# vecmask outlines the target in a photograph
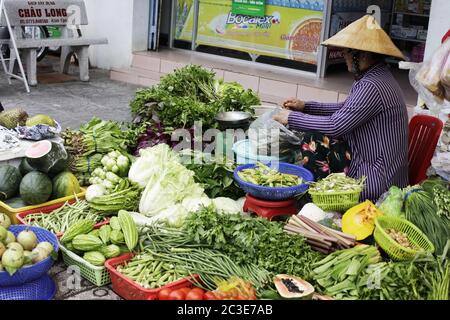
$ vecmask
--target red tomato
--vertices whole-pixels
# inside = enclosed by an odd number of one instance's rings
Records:
[[[204,300],[219,300],[214,293],[215,292],[209,291],[205,293],[204,294]]]
[[[169,300],[170,292],[171,294],[172,290],[168,288],[164,288],[162,289],[161,289],[158,295],[159,300]]]
[[[192,288],[194,289],[190,290],[186,296],[185,300],[203,300],[204,292],[201,288]]]
[[[191,288],[186,287],[184,288],[177,289],[184,293],[185,297],[191,290]]]
[[[172,291],[169,296],[169,300],[185,300],[186,294],[183,289],[177,289],[179,290]]]

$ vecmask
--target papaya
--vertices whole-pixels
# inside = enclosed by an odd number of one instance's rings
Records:
[[[355,236],[357,241],[363,240],[367,238],[374,233],[375,225],[375,218],[383,214],[371,201],[367,200],[367,201],[357,205],[350,209],[343,215],[342,220],[342,232]]]
[[[281,297],[288,299],[292,299],[309,300],[313,297],[315,290],[311,284],[300,278],[295,276],[283,274],[279,274],[274,277],[274,283],[277,290]]]

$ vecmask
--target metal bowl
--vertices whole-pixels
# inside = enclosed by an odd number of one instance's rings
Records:
[[[240,125],[244,126],[249,123],[252,117],[250,113],[238,111],[233,111],[229,112],[224,112],[217,114],[215,118],[221,127],[235,127]]]

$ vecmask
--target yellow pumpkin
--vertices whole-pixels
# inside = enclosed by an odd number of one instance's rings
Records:
[[[342,219],[342,232],[356,236],[356,240],[361,240],[365,239],[370,236],[373,232],[375,227],[375,218],[383,214],[371,201],[368,200],[348,210],[343,216]]]

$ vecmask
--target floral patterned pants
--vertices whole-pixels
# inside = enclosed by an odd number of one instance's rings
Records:
[[[316,180],[322,179],[333,173],[338,173],[342,172],[347,173],[351,162],[351,153],[346,143],[341,140],[334,139],[318,132],[306,132],[301,145],[301,149],[299,157],[299,161],[304,167],[312,172]]]

